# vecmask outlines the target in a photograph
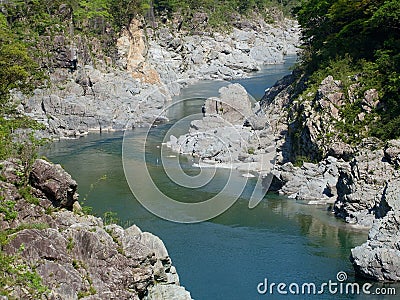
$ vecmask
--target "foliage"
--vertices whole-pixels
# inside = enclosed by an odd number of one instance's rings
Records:
[[[330,1],[310,0],[303,0],[300,6],[295,9],[299,22],[302,27],[302,44],[301,63],[298,67],[309,76],[308,87],[308,92],[315,93],[318,81],[329,75],[333,75],[335,79],[340,79],[346,88],[352,83],[348,80],[356,75],[358,83],[358,93],[361,97],[365,91],[372,88],[378,90],[381,105],[376,109],[363,121],[357,121],[357,115],[360,111],[361,103],[354,103],[343,108],[341,114],[345,120],[339,127],[347,137],[356,136],[367,124],[370,130],[367,134],[371,134],[384,140],[400,137],[399,127],[400,123],[400,10],[400,3],[395,0],[359,0],[355,1],[335,0]]]
[[[30,186],[24,186],[19,189],[19,191],[20,195],[29,203],[37,205],[39,205],[40,201],[39,199],[32,195],[32,190]]]
[[[238,13],[242,15],[249,15],[254,12],[260,13],[266,17],[268,15],[267,11],[270,9],[275,7],[287,14],[290,14],[292,7],[299,2],[296,0],[251,0],[247,1],[235,0],[227,0],[223,1],[217,0],[202,0],[198,1],[182,0],[156,0],[148,2],[154,2],[154,8],[158,14],[165,14],[170,16],[175,13],[179,13],[186,23],[190,24],[194,13],[199,12],[207,13],[208,19],[208,25],[215,28],[231,27],[232,23],[232,16]]]
[[[42,77],[39,67],[29,55],[26,44],[18,40],[16,35],[12,32],[3,13],[0,13],[0,114],[3,115],[10,110],[9,100],[10,96],[10,90],[17,89],[24,92],[28,92],[32,90],[34,86]]]
[[[311,160],[308,156],[298,155],[297,155],[295,159],[295,162],[292,164],[296,167],[302,167],[304,163],[315,162]]]
[[[4,216],[4,220],[6,221],[10,221],[14,220],[18,216],[18,212],[14,210],[16,203],[17,202],[9,200],[5,200],[0,198],[0,214],[1,212]]]
[[[18,256],[14,256],[8,255],[1,250],[0,251],[0,295],[9,296],[13,290],[13,296],[18,291],[17,287],[24,287],[25,289],[33,298],[40,299],[42,295],[48,293],[48,288],[43,285],[40,277],[33,268],[22,262],[18,258]]]
[[[110,211],[108,211],[103,214],[103,220],[105,225],[116,224],[118,224],[120,222],[120,218],[119,220],[117,213]]]
[[[22,186],[26,186],[28,182],[28,176],[33,163],[37,157],[38,148],[48,141],[44,139],[36,139],[34,136],[34,130],[44,129],[44,125],[40,124],[26,116],[22,116],[11,114],[6,117],[0,117],[0,159],[6,159],[11,157],[19,159],[22,165],[21,184]]]
[[[72,237],[69,237],[68,240],[67,246],[66,246],[68,251],[72,251],[75,245],[74,241]]]
[[[14,111],[13,104],[10,100],[11,90],[17,90],[28,93],[45,78],[38,65],[30,55],[26,43],[20,40],[20,36],[12,31],[4,14],[0,12],[0,111],[0,159],[5,159],[12,156],[19,158],[23,161],[25,174],[28,170],[40,141],[33,138],[33,134],[24,137],[15,133],[20,129],[30,129],[34,130],[43,128],[43,126],[25,116],[20,116]]]

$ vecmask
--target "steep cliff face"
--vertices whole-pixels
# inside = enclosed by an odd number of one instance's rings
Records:
[[[328,204],[334,214],[349,223],[371,229],[368,242],[352,250],[352,259],[356,272],[361,276],[381,280],[399,280],[399,263],[400,255],[398,243],[399,227],[399,186],[400,173],[398,166],[400,149],[398,140],[392,140],[385,143],[375,138],[368,137],[369,125],[373,110],[379,103],[377,91],[372,88],[360,94],[357,82],[346,88],[341,82],[329,76],[322,80],[314,93],[308,93],[304,78],[297,79],[293,74],[283,79],[268,91],[260,103],[270,122],[277,142],[278,163],[275,167],[272,188],[294,199],[308,200],[310,204]],[[356,133],[348,129],[349,122],[359,128]],[[358,110],[351,110],[356,102]],[[302,160],[316,161],[311,163]]]
[[[273,121],[279,117],[279,121],[272,122],[276,131],[281,133],[280,140],[284,140],[281,144],[286,143],[281,158],[282,162],[295,161],[297,157],[306,157],[312,161],[318,161],[329,155],[349,161],[356,151],[355,147],[362,148],[362,140],[368,137],[370,120],[375,117],[371,111],[379,105],[378,92],[374,89],[370,89],[359,95],[360,88],[357,82],[347,87],[340,80],[336,80],[330,75],[323,79],[318,86],[313,88],[305,85],[306,78],[302,77],[295,79],[294,74],[286,78],[269,90],[261,101],[261,106]],[[278,117],[273,115],[278,113]]]
[[[2,254],[12,255],[22,264],[33,270],[41,277],[43,285],[48,288],[43,292],[51,299],[191,299],[190,295],[183,287],[179,286],[179,278],[163,243],[159,238],[147,232],[143,232],[135,225],[126,229],[114,224],[107,225],[101,218],[83,214],[77,201],[76,182],[61,167],[38,159],[34,164],[30,176],[29,194],[23,192],[15,187],[20,185],[19,165],[11,161],[1,161],[0,227],[6,238],[2,243]],[[2,287],[8,295],[21,299],[29,298],[33,294],[23,286],[31,283],[27,279],[12,286]],[[14,276],[12,272],[2,276]]]
[[[383,209],[388,210],[387,214],[383,217],[375,220],[369,234],[368,241],[361,245],[351,250],[351,260],[357,273],[364,277],[384,281],[400,281],[400,269],[399,271],[400,262],[400,193],[398,180],[387,183],[382,196]]]
[[[161,84],[160,76],[156,70],[151,66],[147,60],[149,50],[149,46],[146,34],[146,29],[142,21],[137,19],[133,19],[129,27],[123,30],[120,37],[117,41],[117,45],[119,60],[119,64],[134,78],[138,79],[142,82],[152,84]]]
[[[355,83],[346,88],[341,82],[329,76],[322,80],[314,93],[305,85],[304,78],[295,79],[294,74],[283,79],[270,89],[261,101],[261,106],[270,121],[277,143],[278,161],[280,166],[285,166],[293,162],[296,166],[277,168],[276,176],[281,182],[281,186],[277,185],[281,192],[298,199],[324,200],[329,193],[331,199],[336,201],[334,208],[335,213],[349,222],[371,227],[374,217],[375,208],[379,206],[381,196],[387,182],[400,176],[396,163],[399,150],[397,140],[384,143],[376,138],[366,137],[369,129],[367,120],[374,107],[380,104],[376,90],[371,89],[366,91],[360,96]],[[359,102],[361,110],[355,115],[356,119],[352,119],[348,117],[349,106]],[[317,188],[304,188],[302,193],[296,194],[297,189],[317,179]],[[361,129],[354,135],[346,127],[350,121],[353,125],[358,123]],[[313,169],[318,176],[307,176],[305,169]],[[333,165],[333,171],[326,173],[324,165]],[[320,162],[319,166],[311,163],[303,164],[304,160]],[[296,174],[288,177],[288,173]]]

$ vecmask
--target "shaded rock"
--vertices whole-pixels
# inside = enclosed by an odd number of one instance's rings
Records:
[[[77,184],[68,173],[65,172],[60,165],[55,165],[43,160],[36,160],[32,167],[32,170],[29,179],[32,186],[37,188],[43,192],[56,207],[66,208],[72,210],[73,203],[78,200],[78,195],[76,192]]]
[[[312,202],[317,204],[326,203],[333,203],[337,194],[336,187],[338,172],[338,164],[336,159],[332,157],[329,157],[318,164],[304,163],[301,168],[293,166],[290,162],[276,167],[274,172],[275,180],[274,186],[278,186],[280,194],[288,195],[291,198],[301,200],[319,200],[319,202]]]
[[[328,150],[328,154],[339,159],[342,159],[346,161],[349,161],[352,157],[354,153],[354,149],[348,144],[345,143],[341,141],[336,141],[338,142],[335,142],[331,145],[330,146]]]
[[[384,153],[385,157],[389,162],[395,166],[395,168],[400,168],[400,140],[390,140],[392,141],[388,141],[384,149]]]
[[[400,192],[400,181],[397,180],[389,183],[383,195],[383,199],[390,209],[384,217],[375,220],[369,233],[368,241],[361,245],[351,250],[351,261],[357,274],[360,276],[370,279],[384,281],[400,281]]]
[[[3,248],[4,253],[12,255],[18,254],[19,262],[33,267],[49,290],[48,299],[77,299],[85,295],[85,299],[143,299],[147,297],[151,299],[191,299],[190,294],[184,288],[179,286],[179,278],[163,243],[159,238],[147,232],[142,232],[136,225],[126,229],[114,224],[105,226],[102,219],[59,208],[70,202],[67,193],[75,195],[76,184],[61,167],[38,159],[34,164],[30,178],[37,188],[31,187],[33,194],[40,197],[37,204],[27,203],[9,183],[1,181],[2,193],[16,203],[12,208],[16,213],[12,219],[4,219],[0,212],[0,229],[14,229],[15,233],[9,235],[9,241]],[[153,287],[156,282],[163,287]],[[56,210],[51,204],[58,205]]]
[[[399,171],[394,169],[389,163],[383,160],[384,154],[383,150],[365,150],[359,152],[353,160],[349,163],[341,164],[339,168],[339,176],[337,185],[338,197],[335,203],[334,208],[335,214],[350,223],[371,227],[374,219],[381,209],[383,196],[389,179],[395,180],[400,177]]]

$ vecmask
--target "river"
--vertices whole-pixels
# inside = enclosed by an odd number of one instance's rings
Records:
[[[195,224],[183,224],[166,221],[155,216],[142,207],[132,194],[126,181],[122,165],[122,149],[123,133],[112,133],[92,134],[76,140],[63,140],[52,144],[42,152],[54,162],[59,163],[75,178],[79,185],[80,201],[92,207],[95,214],[100,215],[108,211],[116,212],[121,224],[125,227],[136,223],[142,230],[151,232],[159,236],[164,242],[180,276],[181,282],[191,293],[194,299],[209,299],[224,300],[293,298],[276,293],[263,295],[257,292],[257,286],[267,278],[269,283],[296,283],[313,282],[318,285],[336,279],[337,272],[347,272],[349,282],[355,281],[354,272],[348,258],[351,248],[364,242],[367,238],[367,232],[354,229],[335,217],[323,206],[312,206],[272,194],[267,194],[262,202],[254,209],[248,209],[247,188],[237,202],[223,214],[209,221]],[[160,164],[160,144],[165,133],[178,118],[200,110],[202,99],[185,102],[169,111],[171,122],[157,126],[151,130],[146,151],[146,162],[150,172],[160,188],[178,197],[182,201],[200,201],[218,192],[219,186],[226,176],[226,170],[217,170],[216,179],[206,186],[193,192],[179,187],[167,180]],[[283,65],[268,66],[251,78],[235,81],[242,83],[251,95],[258,100],[264,94],[264,90],[272,85],[278,79],[289,72],[288,68],[293,64],[293,58]],[[200,82],[182,91],[180,98],[202,98],[205,92],[219,87],[222,82]],[[314,297],[320,299],[364,299],[360,296],[327,293]],[[190,158],[182,157],[181,164],[186,173],[194,175],[197,171],[192,167]],[[147,130],[138,128],[132,131],[131,139],[139,141],[145,138]],[[139,147],[136,153],[132,153],[133,159],[140,159],[142,153]],[[310,296],[300,295],[294,299],[308,299]]]

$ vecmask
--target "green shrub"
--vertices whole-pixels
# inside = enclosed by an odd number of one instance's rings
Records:
[[[0,198],[0,213],[4,214],[4,220],[7,221],[11,221],[17,218],[18,214],[18,213],[15,209],[16,201],[6,200]]]

